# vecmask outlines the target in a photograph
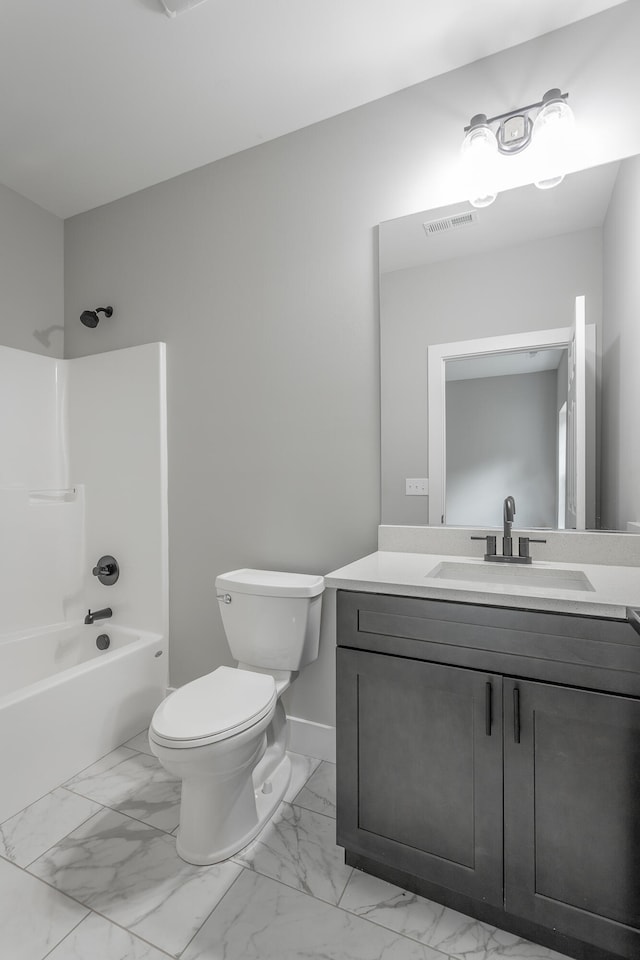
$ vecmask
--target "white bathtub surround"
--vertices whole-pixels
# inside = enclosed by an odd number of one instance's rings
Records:
[[[163,696],[166,682],[166,639],[159,635],[117,627],[109,621],[88,626],[83,624],[62,626],[57,629],[8,638],[0,641],[0,753],[3,765],[2,789],[0,793],[0,822],[5,821],[83,768],[94,762],[142,728]],[[110,649],[98,651],[95,638],[105,631],[111,638]]]
[[[0,346],[0,407],[9,414],[0,421],[0,526],[3,536],[0,577],[4,589],[0,621],[0,635],[78,619],[90,607],[113,606],[121,623],[166,635],[168,630],[167,489],[165,346],[158,343],[69,360],[58,360]],[[118,557],[123,575],[115,586],[106,589],[91,575],[94,564],[106,552]]]
[[[91,609],[112,606],[117,622],[168,636],[168,534],[166,400],[166,348],[164,343],[154,343],[68,360],[68,396],[66,413],[70,480],[86,485],[86,560],[83,570],[83,600]],[[117,557],[122,572],[117,583],[105,588],[91,573],[98,558],[106,553]]]
[[[546,539],[546,543],[531,544],[531,553],[534,560],[554,562],[640,567],[640,537],[614,531],[581,531],[540,529],[534,530],[518,529],[515,523],[511,534],[515,541],[520,535]],[[400,525],[379,525],[378,530],[378,551],[434,554],[481,558],[484,552],[482,541],[471,541],[469,537],[494,533],[498,536],[498,552],[501,548],[502,528],[406,526]]]
[[[330,802],[334,794],[335,766],[292,754],[291,796],[255,843],[232,861],[212,867],[193,867],[176,858],[171,835],[103,807],[80,824],[67,814],[67,835],[60,835],[25,871],[3,859],[8,851],[0,849],[0,924],[2,949],[14,960],[105,960],[152,960],[179,955],[185,960],[280,960],[284,957],[321,956],[333,960],[466,960],[472,954],[478,960],[559,960],[558,955],[446,910],[446,933],[452,951],[443,953],[420,941],[432,915],[443,908],[423,901],[421,919],[402,917],[403,933],[394,930],[394,916],[388,921],[384,910],[371,922],[366,915],[394,894],[389,886],[365,896],[356,878],[363,876],[343,866],[341,851],[335,845],[335,821],[329,816],[303,808],[302,804]],[[128,792],[121,764],[135,751],[120,748],[94,766],[91,777],[74,777],[75,791],[100,777],[104,795],[113,799]],[[15,854],[23,863],[28,850],[28,824],[33,821],[37,804],[14,817]],[[56,799],[70,784],[44,798],[40,810],[63,829],[62,810]],[[445,927],[442,921],[429,924],[441,934]]]
[[[78,484],[73,488],[35,490],[24,485],[0,489],[0,527],[2,531],[3,549],[0,558],[0,581],[3,585],[2,606],[0,613],[0,636],[60,622],[77,620],[85,612],[82,591],[84,574],[85,540],[85,499],[83,486]]]
[[[0,408],[5,413],[0,420],[0,447],[2,454],[0,465],[0,490],[20,485],[31,490],[53,490],[68,486],[64,446],[64,423],[63,408],[66,371],[65,361],[0,345]]]

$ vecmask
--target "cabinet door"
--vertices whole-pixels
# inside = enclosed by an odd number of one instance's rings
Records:
[[[501,678],[484,673],[408,659],[338,648],[338,842],[349,850],[488,903],[503,905],[502,836],[502,793]]]
[[[538,683],[505,679],[505,904],[508,911],[628,958],[640,956],[640,700]]]

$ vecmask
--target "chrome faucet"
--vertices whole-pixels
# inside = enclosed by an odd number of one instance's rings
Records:
[[[516,511],[515,504],[515,500],[513,496],[507,496],[504,501],[503,510],[504,529],[503,530],[503,556],[513,556],[511,531],[513,521]]]

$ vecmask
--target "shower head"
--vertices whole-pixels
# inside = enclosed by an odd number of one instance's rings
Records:
[[[99,319],[98,313],[104,313],[105,317],[110,318],[113,313],[113,308],[110,306],[98,308],[94,311],[88,310],[83,311],[80,317],[80,321],[87,327],[94,328],[98,325]]]

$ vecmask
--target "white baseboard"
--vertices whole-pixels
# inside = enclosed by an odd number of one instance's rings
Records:
[[[288,720],[289,726],[289,740],[288,749],[293,752],[302,754],[310,757],[335,763],[336,757],[336,734],[335,727],[310,721],[301,718],[289,716]]]

